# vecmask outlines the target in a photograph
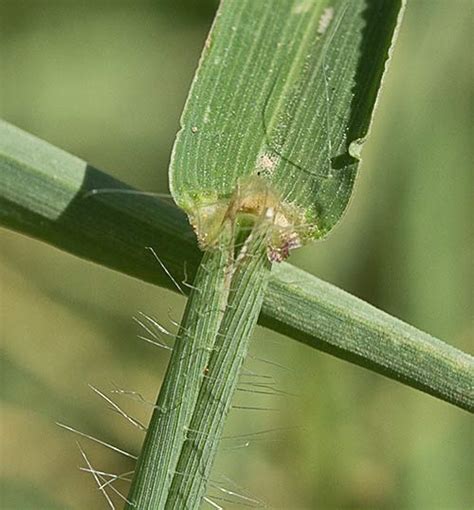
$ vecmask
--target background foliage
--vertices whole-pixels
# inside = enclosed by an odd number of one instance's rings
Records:
[[[409,4],[370,139],[364,149],[364,162],[355,197],[345,219],[328,240],[305,248],[291,257],[292,262],[464,350],[472,351],[470,315],[470,262],[473,247],[468,229],[471,150],[470,89],[470,0],[414,0]],[[29,239],[2,230],[0,253],[3,359],[1,448],[4,509],[99,507],[101,502],[91,479],[76,469],[82,463],[73,438],[53,425],[59,420],[137,453],[142,437],[89,392],[87,383],[109,390],[113,383],[153,399],[168,356],[135,338],[139,331],[130,316],[141,310],[169,324],[169,316],[179,320],[184,300],[175,295],[79,260]],[[463,509],[473,505],[469,459],[472,448],[470,418],[465,412],[379,376],[259,329],[253,342],[253,354],[287,366],[286,371],[251,358],[249,367],[275,377],[280,388],[297,396],[267,398],[240,392],[237,404],[272,407],[278,411],[233,410],[228,434],[280,427],[286,430],[238,449],[236,441],[223,451],[216,472],[225,474],[276,508]],[[215,9],[215,2],[171,1],[109,2],[23,1],[3,0],[0,6],[0,46],[3,78],[0,91],[0,116],[144,190],[166,191],[167,162],[187,90]],[[96,468],[124,471],[131,468],[127,460],[81,440]],[[131,401],[128,408],[144,419],[150,410]]]

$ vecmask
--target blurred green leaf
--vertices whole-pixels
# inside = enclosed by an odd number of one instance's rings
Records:
[[[193,277],[201,255],[195,246],[194,237],[184,215],[175,207],[162,200],[119,193],[87,195],[91,190],[105,187],[129,190],[124,184],[89,166],[84,162],[6,123],[0,123],[0,221],[3,226],[42,240],[69,252],[152,283],[173,289],[173,284],[144,247],[153,245],[171,274],[178,280]],[[260,323],[319,349],[415,387],[468,410],[474,410],[474,398],[472,392],[472,370],[474,366],[472,357],[397,320],[356,298],[284,262],[274,270],[264,302]],[[293,315],[296,300],[300,316]],[[412,355],[418,351],[415,364]]]
[[[17,480],[1,478],[0,481],[0,505],[3,510],[21,509],[25,510],[32,509],[65,510],[63,506],[55,502],[48,489],[44,490],[38,487],[33,487],[25,482],[20,482]]]

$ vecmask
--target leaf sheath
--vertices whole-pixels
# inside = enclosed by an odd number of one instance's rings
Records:
[[[215,345],[200,390],[195,409],[181,453],[166,506],[166,510],[180,510],[184,508],[198,508],[205,491],[231,402],[238,380],[240,369],[247,353],[249,340],[260,312],[269,275],[264,236],[251,237],[246,247],[247,253],[234,269],[228,303]]]
[[[205,254],[198,270],[186,307],[182,322],[149,426],[135,471],[128,499],[131,503],[126,508],[138,508],[145,510],[163,508],[176,467],[180,452],[193,411],[209,357],[214,345],[229,293],[228,257],[225,251],[215,250]]]

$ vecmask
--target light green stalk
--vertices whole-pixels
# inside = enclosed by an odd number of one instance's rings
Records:
[[[112,187],[127,192],[130,188],[79,159],[10,125],[0,122],[0,225],[49,244],[77,256],[82,257],[153,284],[175,289],[169,277],[157,269],[156,261],[150,256],[145,256],[144,246],[154,242],[166,267],[179,279],[185,263],[189,275],[194,276],[201,256],[193,242],[193,237],[183,213],[166,202],[141,196],[107,194],[83,200],[83,191],[103,187]],[[288,337],[352,363],[360,365],[472,412],[474,408],[474,395],[472,388],[473,357],[468,354],[401,321],[336,287],[287,263],[281,263],[273,268],[259,323]]]
[[[229,259],[229,250],[210,250],[204,255],[196,276],[185,311],[169,364],[147,432],[135,472],[126,508],[138,508],[145,510],[163,508],[174,473],[189,422],[193,413],[199,390],[226,306],[230,286]],[[223,231],[222,243],[227,245],[229,240]]]
[[[183,446],[171,488],[165,508],[171,510],[198,508],[204,495],[225,422],[237,384],[241,366],[246,356],[250,337],[258,319],[269,277],[269,264],[266,258],[266,233],[257,230],[248,239],[241,251],[242,257],[238,257],[234,265],[228,304],[200,391],[193,416],[190,422],[186,441]]]
[[[237,383],[239,370],[245,356],[249,339],[259,315],[269,275],[266,253],[269,229],[253,226],[255,219],[250,221],[246,214],[243,226],[236,216],[225,217],[215,247],[206,251],[195,279],[169,364],[147,432],[135,472],[126,509],[196,508],[203,495],[227,412]]]

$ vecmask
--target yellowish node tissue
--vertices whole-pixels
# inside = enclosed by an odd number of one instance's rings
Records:
[[[317,227],[306,225],[304,213],[294,205],[285,203],[281,198],[279,194],[266,179],[256,176],[250,176],[239,181],[235,192],[228,198],[219,199],[212,193],[200,198],[199,202],[190,199],[186,208],[190,222],[196,234],[200,248],[206,250],[218,247],[219,234],[226,224],[234,225],[239,217],[245,216],[253,222],[255,228],[263,229],[267,236],[267,256],[271,262],[281,262],[287,258],[291,250],[301,246],[307,239],[312,238]]]

